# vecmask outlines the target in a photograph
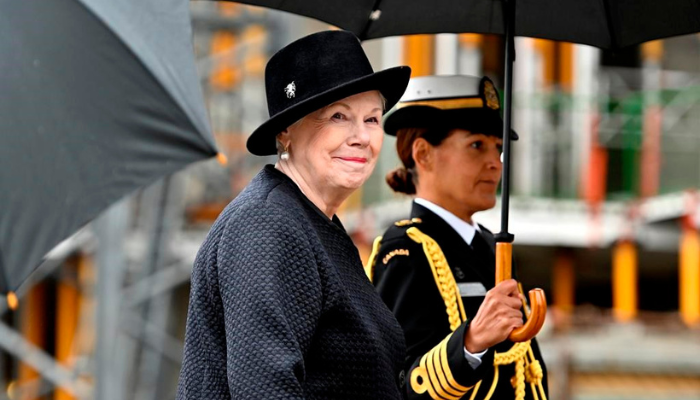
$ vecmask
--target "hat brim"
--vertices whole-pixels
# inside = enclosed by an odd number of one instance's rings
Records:
[[[385,112],[390,109],[399,101],[407,86],[410,78],[410,67],[402,66],[387,69],[353,80],[311,97],[273,116],[257,128],[248,138],[246,147],[250,153],[260,156],[272,155],[277,153],[275,137],[288,127],[300,119],[309,114],[346,97],[372,90],[377,90],[386,98]]]
[[[503,134],[503,121],[498,111],[484,108],[466,108],[445,110],[429,106],[408,106],[391,112],[385,119],[384,129],[387,134],[395,136],[398,130],[405,128],[442,128],[453,129],[460,128],[475,133],[480,133],[491,136],[502,138]],[[518,140],[519,137],[515,131],[511,129],[510,140]]]

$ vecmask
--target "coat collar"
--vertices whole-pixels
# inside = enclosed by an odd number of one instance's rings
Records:
[[[326,223],[330,224],[344,233],[347,234],[345,229],[339,218],[335,215],[330,219],[300,190],[298,186],[291,178],[281,171],[277,169],[271,164],[267,164],[261,173],[267,175],[268,178],[281,184],[288,188],[289,192],[293,194],[306,209],[306,210],[318,215]]]

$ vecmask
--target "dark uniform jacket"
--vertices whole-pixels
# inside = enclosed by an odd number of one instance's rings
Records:
[[[225,210],[213,226],[197,256],[192,276],[183,365],[181,370],[177,398],[181,400],[258,399],[400,399],[405,397],[404,373],[405,345],[401,327],[367,278],[356,248],[337,218],[330,220],[306,198],[288,177],[268,165]]]
[[[485,294],[481,287],[486,291],[494,287],[495,277],[495,243],[493,235],[485,227],[480,227],[481,232],[476,232],[471,246],[443,219],[421,205],[413,203],[411,219],[398,223],[387,230],[374,259],[374,282],[382,298],[394,313],[404,330],[408,356],[405,364],[407,369],[420,363],[423,355],[450,335],[461,339],[453,344],[462,348],[465,330],[484,299]],[[458,320],[459,327],[453,332],[451,328],[446,306],[447,302],[441,294],[423,245],[409,236],[410,228],[415,228],[437,243],[461,293],[466,321]],[[494,381],[494,354],[507,352],[514,345],[509,340],[489,349],[483,357],[481,365],[475,370],[468,365],[460,370],[460,383],[468,388],[480,382],[479,386],[462,393],[463,399],[472,399],[473,391],[478,390],[474,399],[484,399]],[[511,380],[514,375],[515,364],[499,366],[498,379],[491,399],[514,399],[515,395]],[[441,373],[438,369],[430,370],[431,387],[436,394],[433,398],[460,399],[460,391],[451,391],[439,380]],[[532,339],[531,345],[534,357],[539,361],[544,377],[542,383],[545,393],[547,388],[546,373],[536,340]],[[530,387],[527,383],[525,399],[533,399]],[[433,373],[439,379],[433,379]]]

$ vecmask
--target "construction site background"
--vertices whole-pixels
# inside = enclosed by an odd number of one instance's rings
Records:
[[[700,196],[700,35],[688,35],[612,52],[586,46],[516,37],[514,127],[521,139],[513,144],[513,180],[510,228],[515,235],[514,255],[524,288],[542,287],[547,293],[550,313],[539,338],[549,373],[550,400],[700,400]],[[229,162],[225,167],[214,160],[193,166],[121,201],[52,251],[32,278],[19,290],[19,307],[14,312],[2,307],[0,331],[0,399],[46,399],[151,400],[174,399],[181,362],[191,269],[197,251],[214,219],[265,164],[274,163],[275,157],[253,157],[245,151],[246,136],[268,117],[264,91],[264,67],[271,54],[293,40],[330,26],[289,14],[229,3],[193,2],[192,6],[195,51],[216,140]],[[363,44],[376,70],[408,63],[415,76],[438,74],[488,75],[500,86],[503,70],[503,39],[494,35],[444,34],[386,38]],[[366,260],[374,237],[409,213],[411,199],[391,193],[383,176],[399,164],[393,139],[387,136],[375,173],[343,206],[339,215]],[[499,205],[474,217],[493,231],[499,227]]]

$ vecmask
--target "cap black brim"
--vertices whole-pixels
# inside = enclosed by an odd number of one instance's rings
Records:
[[[503,121],[498,111],[486,108],[465,108],[444,110],[429,106],[408,106],[391,112],[385,119],[384,129],[387,134],[395,136],[399,129],[408,128],[440,128],[453,129],[460,128],[475,133],[480,133],[491,136],[503,137]],[[518,134],[511,129],[511,140],[518,140]]]

